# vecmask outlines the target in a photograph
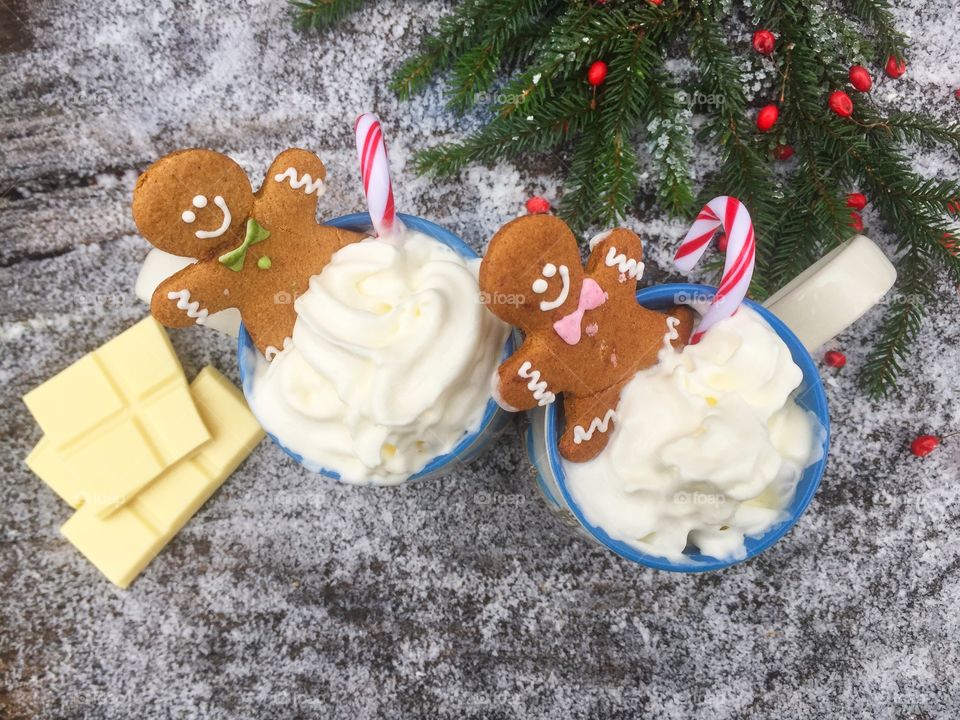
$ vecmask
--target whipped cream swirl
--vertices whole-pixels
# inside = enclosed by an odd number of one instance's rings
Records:
[[[661,353],[660,363],[636,375],[623,389],[610,442],[599,456],[586,463],[563,462],[570,491],[591,523],[604,528],[610,536],[651,554],[679,560],[688,544],[696,546],[703,554],[719,558],[742,558],[745,554],[744,537],[760,535],[785,517],[784,509],[791,501],[804,468],[819,458],[822,441],[816,417],[796,404],[793,394],[803,377],[784,342],[755,311],[743,305],[734,316],[718,323],[697,343],[679,353],[667,347]]]
[[[463,436],[479,428],[490,394],[487,381],[500,359],[508,328],[481,304],[478,280],[479,260],[466,260],[450,248],[422,233],[408,232],[399,243],[370,239],[341,248],[322,272],[311,279],[308,291],[296,300],[297,319],[291,343],[269,364],[261,363],[254,380],[251,406],[264,428],[291,450],[301,455],[308,468],[334,470],[347,482],[398,483],[423,468],[430,460],[453,449]]]

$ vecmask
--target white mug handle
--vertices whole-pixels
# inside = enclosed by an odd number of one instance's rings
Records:
[[[763,305],[781,319],[797,336],[808,351],[812,352],[824,343],[838,335],[880,301],[896,281],[896,270],[881,249],[864,235],[857,235],[833,250],[765,301]]]

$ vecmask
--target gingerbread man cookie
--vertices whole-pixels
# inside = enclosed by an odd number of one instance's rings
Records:
[[[562,457],[578,463],[595,457],[607,443],[622,387],[640,370],[655,364],[666,341],[681,348],[691,334],[694,316],[690,308],[678,307],[665,314],[644,308],[636,302],[636,284],[643,272],[642,243],[636,234],[626,229],[617,229],[593,238],[586,270],[582,266],[576,238],[562,220],[548,215],[529,215],[509,222],[493,236],[481,265],[479,277],[483,300],[497,317],[521,329],[526,337],[517,351],[500,366],[494,379],[495,396],[501,405],[515,411],[552,403],[562,392],[566,424],[558,446]]]
[[[138,179],[133,198],[133,217],[142,235],[157,248],[176,255],[197,258],[197,262],[166,279],[153,293],[150,312],[166,327],[180,327],[203,322],[209,314],[231,307],[237,307],[255,345],[270,359],[291,335],[296,317],[293,300],[306,290],[311,276],[319,273],[338,249],[365,236],[316,223],[316,208],[326,175],[324,164],[314,153],[301,149],[285,149],[273,162],[260,189],[254,193],[244,170],[228,156],[206,149],[191,149],[174,152],[153,163]]]

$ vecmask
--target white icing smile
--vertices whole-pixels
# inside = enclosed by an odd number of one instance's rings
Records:
[[[223,212],[223,218],[221,226],[215,230],[197,230],[195,233],[196,237],[203,239],[215,238],[224,234],[228,228],[232,220],[231,214],[227,205],[223,197],[218,195],[213,198],[214,204]],[[196,221],[196,214],[193,210],[189,209],[183,212],[181,216],[182,221],[187,224],[191,224]],[[192,203],[193,207],[200,209],[204,208],[208,203],[207,196],[199,195],[193,198]]]
[[[562,305],[568,297],[570,281],[568,268],[564,264],[558,267],[551,263],[547,263],[542,270],[542,276],[533,282],[531,287],[534,293],[542,294],[548,290],[548,283],[546,279],[552,278],[559,272],[562,283],[561,290],[555,299],[551,301],[540,301],[540,307],[541,311],[550,311]]]

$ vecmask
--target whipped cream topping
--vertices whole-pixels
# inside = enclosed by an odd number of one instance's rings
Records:
[[[423,468],[430,460],[453,449],[464,435],[478,429],[490,397],[488,380],[499,360],[509,329],[481,304],[478,282],[479,260],[467,260],[445,245],[421,233],[407,232],[401,242],[369,239],[341,248],[319,275],[312,277],[308,291],[296,300],[297,319],[291,341],[269,365],[261,360],[254,378],[251,407],[264,428],[303,459],[308,468],[334,470],[347,482],[399,483]]]
[[[804,468],[821,457],[822,437],[816,416],[796,404],[793,394],[803,377],[784,342],[755,311],[743,305],[734,316],[715,324],[697,345],[688,346],[678,353],[667,345],[661,352],[659,364],[637,374],[623,389],[610,441],[602,453],[587,463],[562,462],[570,491],[590,523],[644,552],[679,561],[687,544],[695,545],[703,554],[722,559],[745,557],[744,537],[760,535],[785,517],[784,509],[791,501]]]

